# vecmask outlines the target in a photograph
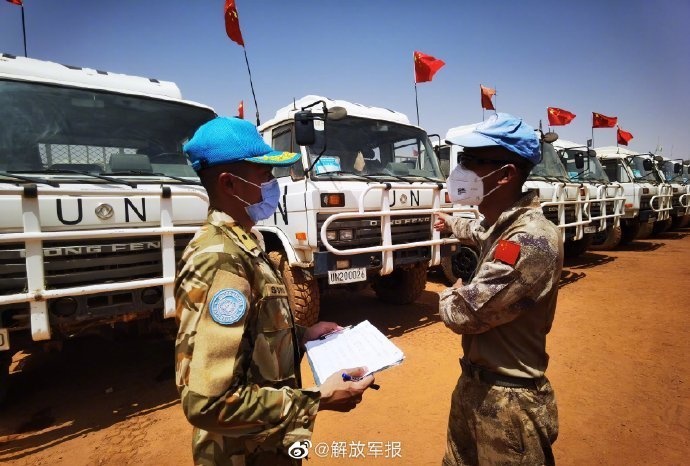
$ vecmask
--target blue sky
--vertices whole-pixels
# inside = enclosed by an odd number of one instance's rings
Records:
[[[582,142],[591,137],[591,111],[619,117],[620,126],[634,135],[629,148],[652,152],[660,142],[664,155],[690,159],[690,35],[687,31],[690,2],[667,0],[550,1],[522,1],[300,0],[236,0],[262,121],[270,119],[277,109],[309,93],[402,111],[416,124],[412,53],[417,50],[444,60],[446,64],[429,83],[418,84],[420,123],[428,132],[444,135],[448,128],[482,120],[479,84],[497,88],[496,109],[521,116],[532,125],[545,122],[547,106],[561,107],[578,115],[570,125],[556,128],[562,138]],[[24,0],[29,57],[177,82],[185,98],[212,106],[221,115],[234,115],[239,100],[245,100],[245,117],[254,120],[254,110],[242,48],[228,39],[223,24],[223,0]],[[0,0],[0,52],[23,55],[21,8]],[[615,145],[615,129],[595,129],[594,146]]]

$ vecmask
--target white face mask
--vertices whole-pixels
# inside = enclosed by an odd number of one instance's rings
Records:
[[[488,177],[507,166],[507,165],[502,166],[486,175],[481,178],[474,172],[465,168],[460,164],[453,169],[447,181],[447,185],[450,199],[452,203],[464,205],[479,205],[483,199],[500,187],[499,184],[484,195],[483,179]]]

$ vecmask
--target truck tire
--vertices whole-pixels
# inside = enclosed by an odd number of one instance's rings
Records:
[[[470,282],[474,275],[477,267],[479,258],[477,252],[467,246],[461,245],[459,251],[451,256],[442,258],[440,263],[444,277],[449,285],[455,284],[458,279],[462,279],[464,284]]]
[[[640,224],[639,220],[629,222],[621,224],[622,235],[620,245],[625,245],[631,242],[636,238],[640,228]]]
[[[299,268],[290,267],[288,262],[284,253],[280,251],[271,251],[268,255],[272,263],[281,274],[287,290],[289,304],[296,323],[308,327],[316,323],[319,317],[320,297],[318,282],[313,276],[307,277],[303,270]]]
[[[653,231],[655,221],[654,223],[646,223],[640,224],[640,227],[635,239],[645,239],[650,237]]]
[[[669,218],[663,221],[658,221],[653,224],[653,227],[652,234],[656,235],[661,234],[665,232],[670,229],[672,222],[672,220],[673,219]]]
[[[372,287],[379,299],[385,302],[395,304],[408,304],[414,302],[423,292],[426,285],[428,264],[425,262],[413,264],[413,267],[395,269],[391,274],[379,277],[372,283]]]
[[[574,258],[579,256],[583,254],[586,250],[590,248],[593,238],[592,234],[585,234],[580,240],[568,241],[564,243],[564,257],[569,258]]]
[[[593,250],[606,251],[611,250],[615,248],[621,243],[622,237],[622,229],[619,225],[618,227],[610,227],[606,229],[606,234],[605,239],[597,241],[596,234],[592,243],[589,249]]]
[[[6,400],[9,387],[10,366],[12,361],[12,354],[8,351],[2,351],[0,354],[0,406],[3,405]]]

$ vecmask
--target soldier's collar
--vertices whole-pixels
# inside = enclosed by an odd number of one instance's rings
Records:
[[[230,215],[222,211],[218,210],[214,208],[209,208],[207,219],[208,223],[218,227],[231,227],[237,223]]]
[[[512,217],[513,214],[519,210],[523,210],[527,208],[540,208],[539,200],[535,191],[530,191],[525,194],[509,208],[502,213],[500,215],[494,224],[494,226],[502,223],[508,219]]]
[[[257,244],[253,235],[247,232],[228,214],[219,210],[211,208],[208,213],[207,222],[221,229],[234,241],[247,252],[255,256],[259,255],[261,250]]]

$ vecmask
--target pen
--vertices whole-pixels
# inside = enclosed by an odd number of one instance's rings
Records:
[[[323,335],[319,336],[319,340],[323,340],[327,337],[333,334],[341,332],[345,330],[353,328],[352,327],[352,325],[348,325],[339,329],[330,331],[331,332],[324,333]]]
[[[361,377],[353,377],[346,373],[342,373],[342,377],[343,381],[358,381],[362,379]],[[369,387],[375,390],[379,390],[381,386],[375,383],[372,383]]]

